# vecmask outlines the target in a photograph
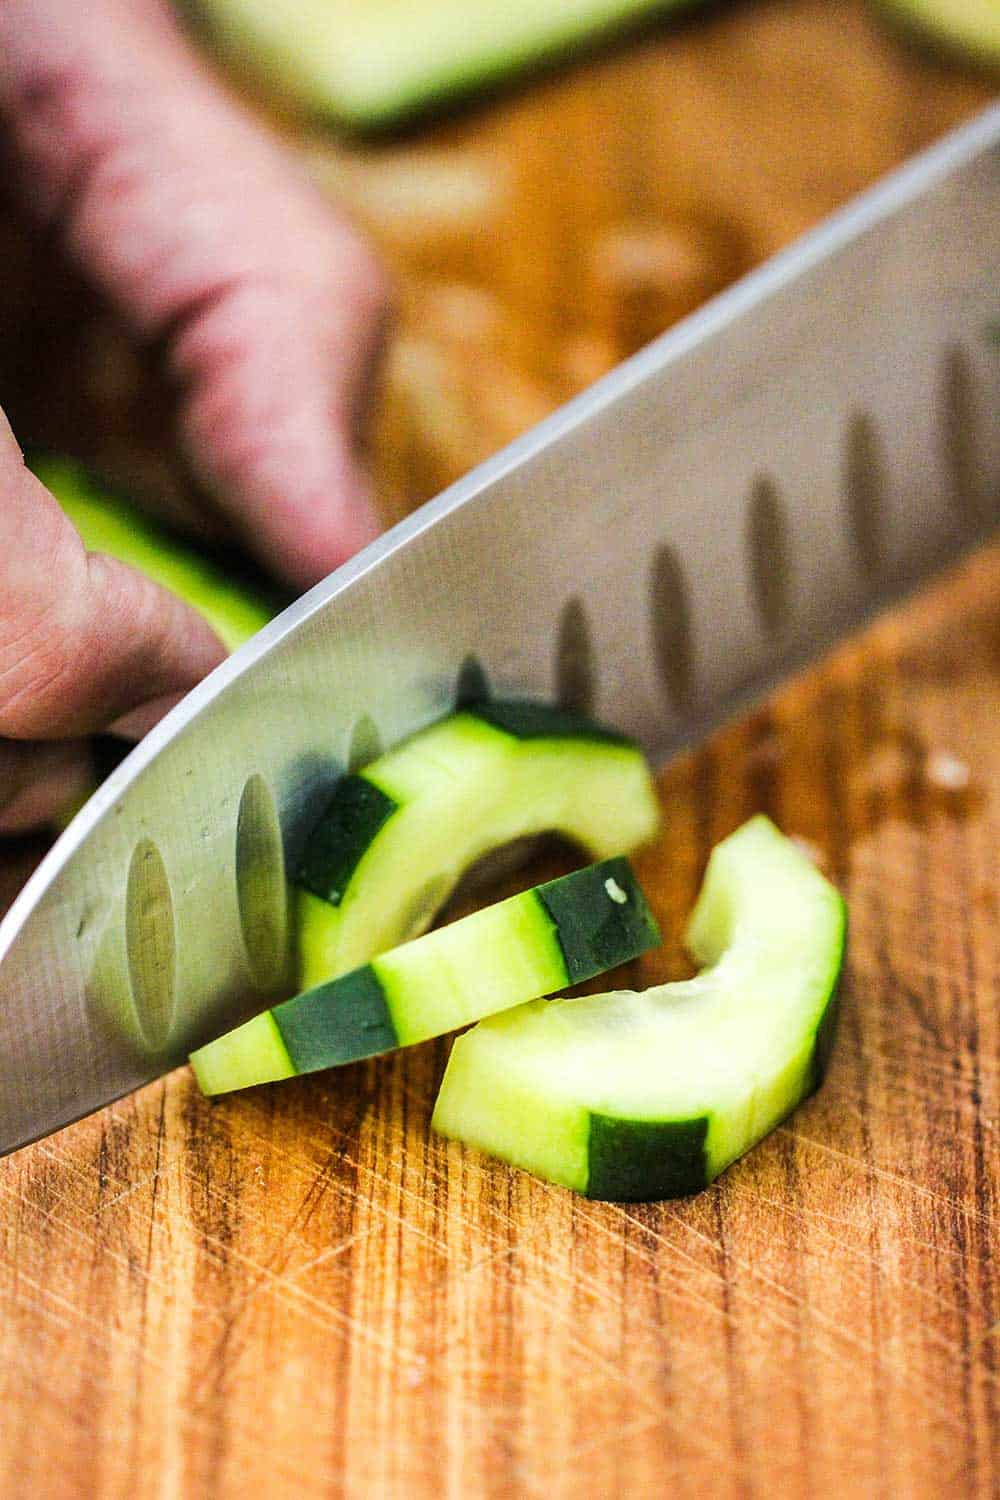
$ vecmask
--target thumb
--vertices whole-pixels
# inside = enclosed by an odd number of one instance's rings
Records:
[[[180,600],[114,559],[87,550],[53,497],[26,467],[5,418],[0,412],[0,736],[12,739],[50,739],[95,731],[140,706],[186,691],[224,657],[224,649],[206,623]]]

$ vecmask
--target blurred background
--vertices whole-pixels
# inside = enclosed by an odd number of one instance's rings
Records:
[[[989,102],[998,76],[960,50],[915,33],[865,0],[743,0],[697,6],[562,49],[559,58],[489,80],[489,86],[372,133],[319,115],[312,81],[305,103],[286,57],[281,73],[261,64],[258,35],[219,45],[219,15],[262,12],[272,30],[277,19],[352,8],[300,0],[260,7],[252,0],[206,0],[195,29],[239,92],[286,137],[325,193],[348,210],[378,246],[396,281],[396,314],[372,417],[371,443],[384,521],[396,520],[905,158]],[[0,199],[0,397],[22,442],[69,451],[94,461],[141,497],[182,485],[172,449],[171,394],[162,383],[157,349],[137,349],[58,258],[27,235],[11,206]],[[417,37],[424,6],[397,7]],[[961,19],[972,7],[927,0]],[[307,27],[303,51],[316,62]]]

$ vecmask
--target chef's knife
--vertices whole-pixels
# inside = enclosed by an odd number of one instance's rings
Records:
[[[441,495],[310,592],[214,672],[146,738],[94,796],[36,871],[0,927],[0,1152],[49,1132],[165,1071],[280,986],[287,916],[284,872],[310,813],[354,753],[394,742],[437,716],[484,674],[502,692],[570,699],[637,735],[657,760],[696,738],[918,581],[990,534],[1000,519],[1000,109],[993,109],[891,177]]]

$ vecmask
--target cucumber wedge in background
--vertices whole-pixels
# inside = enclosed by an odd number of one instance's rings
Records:
[[[183,0],[182,7],[213,34],[223,51],[271,79],[274,84],[315,111],[361,128],[385,125],[427,105],[510,74],[530,62],[562,52],[574,44],[647,15],[680,10],[694,0]]]
[[[696,978],[649,989],[529,1004],[486,1020],[455,1042],[433,1116],[433,1128],[555,1182],[597,1198],[626,1201],[674,1197],[697,1192],[754,1145],[820,1085],[831,1048],[846,931],[845,902],[799,850],[764,817],[756,817],[714,849],[686,937],[692,955],[705,967]]]
[[[659,942],[658,929],[626,860],[616,859],[593,865],[505,900],[393,950],[346,975],[297,996],[256,1017],[194,1053],[190,1060],[203,1093],[214,1094],[346,1063],[434,1037],[537,996],[580,982],[639,955]]]
[[[71,459],[47,455],[30,457],[30,468],[49,489],[80,534],[87,551],[103,552],[130,566],[175,594],[201,614],[230,652],[246,641],[278,613],[278,605],[252,594],[190,545],[153,521],[127,501],[109,492],[86,468]]]
[[[649,768],[639,747],[618,733],[578,715],[536,703],[495,700],[471,706],[418,733],[356,774],[342,778],[309,840],[296,878],[301,987],[312,987],[355,968],[427,929],[467,868],[485,854],[517,838],[555,831],[576,841],[596,860],[626,853],[655,837],[659,811]]]
[[[878,6],[885,15],[905,28],[978,62],[1000,67],[1000,3],[996,0],[877,0]]]

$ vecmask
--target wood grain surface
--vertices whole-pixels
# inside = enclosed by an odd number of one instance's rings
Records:
[[[49,1497],[552,1497],[991,1496],[1000,1492],[997,1249],[1000,969],[997,856],[1000,809],[1000,549],[988,550],[663,773],[664,837],[638,861],[667,942],[625,978],[643,983],[688,972],[678,938],[713,843],[758,809],[804,840],[849,898],[852,936],[840,1037],[824,1090],[706,1193],[679,1203],[624,1207],[585,1202],[429,1135],[428,1122],[448,1043],[206,1104],[185,1069],[0,1164],[0,1495]],[[393,141],[362,147],[281,122],[322,183],[366,223],[398,275],[399,307],[373,438],[387,519],[405,511],[991,95],[987,82],[909,51],[850,0],[748,0],[665,28]],[[153,491],[175,481],[152,355],[137,354],[70,275],[30,249],[19,225],[3,223],[8,299],[0,387],[22,434],[93,453]],[[25,868],[35,848],[10,850]]]

